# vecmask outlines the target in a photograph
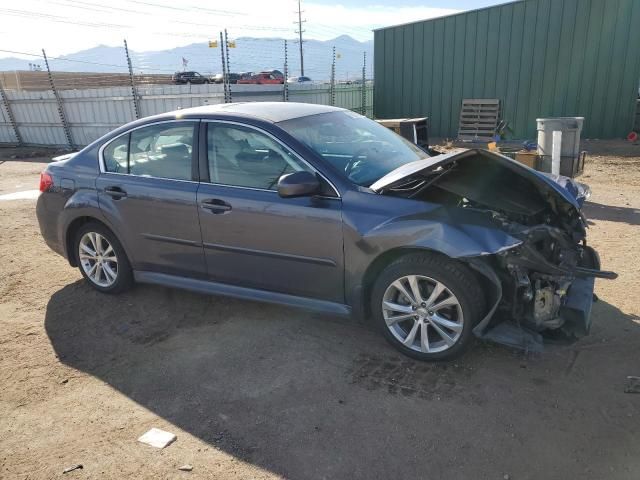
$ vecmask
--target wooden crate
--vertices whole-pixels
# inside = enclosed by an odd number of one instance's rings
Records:
[[[538,169],[539,165],[539,157],[536,151],[521,151],[520,152],[516,152],[515,156],[515,160],[533,169]]]
[[[396,133],[408,140],[424,148],[429,148],[428,137],[428,117],[420,117],[418,118],[388,119],[380,119],[375,121],[383,126],[394,131]]]
[[[458,140],[485,141],[491,141],[495,136],[500,116],[500,99],[463,99],[460,114],[458,136]]]

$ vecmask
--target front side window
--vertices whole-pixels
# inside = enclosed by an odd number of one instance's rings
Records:
[[[421,160],[430,157],[425,151],[374,121],[350,111],[334,111],[279,122],[278,125],[299,141],[303,143],[344,174],[344,176],[357,185],[368,186],[395,169],[410,162]]]
[[[311,168],[301,161],[288,149],[265,134],[246,127],[217,124],[209,124],[207,134],[209,171],[211,182],[224,185],[236,186],[270,190],[275,190],[279,178],[285,174],[303,170],[314,172]]]
[[[136,130],[115,140],[105,148],[103,155],[106,171],[136,175],[181,180],[192,180],[192,158],[194,131],[194,122],[171,122],[144,127]]]

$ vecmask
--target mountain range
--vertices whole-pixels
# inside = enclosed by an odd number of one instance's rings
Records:
[[[315,80],[325,80],[330,78],[333,46],[336,50],[336,79],[358,78],[362,77],[363,55],[366,51],[366,70],[368,78],[372,76],[373,54],[373,40],[361,42],[347,35],[343,35],[327,41],[305,40],[303,46],[304,74]],[[134,73],[171,73],[185,69],[194,70],[207,75],[221,72],[221,54],[220,47],[210,48],[207,43],[194,43],[189,45],[161,51],[136,51],[129,47]],[[229,63],[231,72],[257,71],[275,69],[284,70],[284,38],[263,38],[241,37],[235,40],[235,48],[229,48]],[[114,47],[102,45],[63,56],[49,59],[50,68],[55,71],[86,72],[127,72],[127,66],[124,47]],[[40,59],[24,59],[14,58],[0,58],[0,71],[15,70],[30,70],[29,63],[37,63],[44,69],[44,62]],[[299,44],[292,40],[287,40],[289,76],[300,75],[300,63]],[[183,58],[187,63],[183,67]]]

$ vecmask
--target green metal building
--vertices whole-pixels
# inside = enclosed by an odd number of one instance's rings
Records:
[[[501,100],[502,119],[506,120],[516,139],[536,138],[536,117],[585,116],[583,138],[613,138],[626,136],[633,128],[640,75],[640,0],[523,0],[429,20],[375,30],[374,71],[375,79],[374,110],[376,118],[430,117],[430,136],[456,138],[461,103],[464,98],[496,98]]]

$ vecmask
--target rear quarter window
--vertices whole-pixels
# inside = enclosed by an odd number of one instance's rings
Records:
[[[127,173],[127,162],[129,146],[129,134],[120,137],[111,142],[104,150],[103,153],[104,165],[105,171],[115,173]]]

